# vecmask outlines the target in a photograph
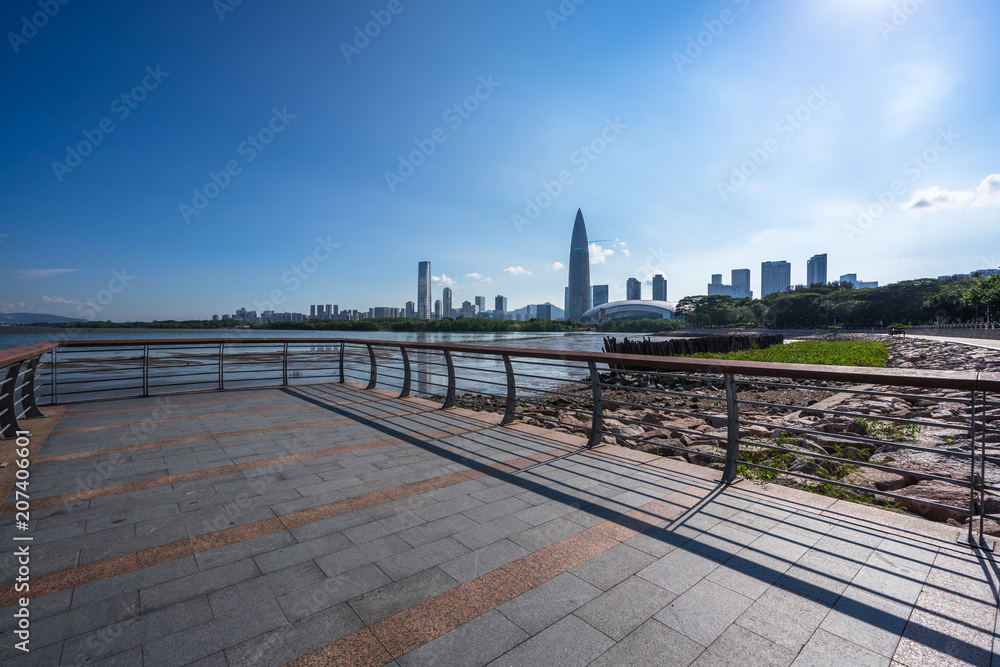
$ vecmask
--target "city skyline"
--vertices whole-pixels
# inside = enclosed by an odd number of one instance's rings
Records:
[[[656,272],[669,279],[671,300],[704,293],[709,274],[783,257],[791,261],[791,285],[807,282],[805,259],[820,251],[830,254],[829,277],[853,273],[880,284],[1000,266],[996,214],[1000,201],[1000,142],[994,112],[1000,87],[990,65],[1000,53],[991,27],[1000,24],[1000,5],[982,0],[905,4],[897,0],[721,1],[718,6],[638,1],[627,5],[559,3],[403,3],[374,37],[357,38],[383,7],[344,3],[140,3],[109,14],[97,5],[71,3],[24,36],[38,2],[16,0],[0,6],[0,24],[8,35],[0,77],[14,100],[0,112],[10,128],[0,160],[5,206],[0,209],[0,310],[113,320],[188,319],[235,308],[302,311],[335,298],[346,309],[413,301],[412,262],[433,261],[432,291],[451,286],[457,302],[502,292],[513,304],[564,303],[566,221],[587,208],[591,283],[608,284],[612,301],[623,297],[626,277],[637,277],[648,295]]]

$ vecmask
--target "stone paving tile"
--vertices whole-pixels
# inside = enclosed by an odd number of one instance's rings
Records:
[[[752,600],[708,580],[702,580],[671,602],[654,616],[656,620],[688,637],[703,646],[710,645],[752,604]]]
[[[321,569],[312,560],[291,566],[268,574],[255,577],[209,593],[209,598],[213,614],[217,619],[243,614],[249,609],[253,609],[258,605],[309,584],[315,584],[322,581],[326,578]]]
[[[575,616],[569,615],[558,622],[509,651],[501,657],[490,663],[491,667],[519,667],[525,665],[536,667],[564,667],[568,665],[585,665],[613,646],[616,642]]]
[[[477,666],[486,664],[528,639],[529,635],[494,610],[490,611],[467,623],[400,657],[396,662],[403,667],[423,667],[427,665],[458,665]]]
[[[352,599],[389,585],[392,581],[382,570],[372,564],[367,564],[340,574],[301,587],[280,595],[276,598],[289,621],[298,621],[335,606],[343,604]]]
[[[809,640],[831,609],[832,605],[822,603],[813,599],[772,587],[759,596],[753,604],[736,620],[736,624],[791,650],[798,652]]]
[[[260,575],[260,571],[250,557],[221,566],[203,571],[195,570],[185,576],[181,576],[152,585],[142,587],[140,591],[140,600],[143,613],[164,607],[196,596],[209,594],[229,587],[235,584],[251,580]]]
[[[589,602],[573,613],[617,642],[622,639],[678,596],[637,577],[631,577]]]
[[[799,653],[792,665],[794,667],[828,667],[831,663],[831,657],[835,655],[837,660],[843,664],[853,667],[889,667],[891,659],[870,651],[854,643],[820,629],[816,631]]]
[[[484,547],[467,553],[442,564],[440,568],[458,581],[463,582],[469,581],[514,561],[528,554],[528,550],[508,540],[504,539],[492,543]]]
[[[455,533],[452,537],[471,549],[477,549],[528,529],[529,525],[511,516],[505,516],[483,524],[474,524],[474,527]]]
[[[659,667],[666,665],[687,665],[694,661],[704,650],[703,646],[653,619],[649,619],[626,637],[591,663],[589,667],[620,667],[621,665]]]
[[[691,664],[695,667],[751,667],[756,666],[783,667],[791,664],[796,656],[796,652],[772,642],[737,625],[732,625],[717,639]]]
[[[351,607],[366,624],[370,625],[401,611],[442,593],[456,586],[458,582],[439,568],[435,567],[420,572],[405,579],[391,583],[350,600]]]
[[[600,590],[570,573],[563,573],[499,606],[496,610],[530,635],[535,635],[601,594]]]
[[[392,579],[397,581],[432,567],[440,566],[447,571],[443,564],[452,562],[456,558],[465,554],[474,553],[450,537],[445,537],[438,540],[416,547],[407,550],[376,562],[376,565]],[[455,577],[454,571],[448,573]]]

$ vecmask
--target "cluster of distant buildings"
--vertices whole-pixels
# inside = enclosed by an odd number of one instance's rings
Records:
[[[791,288],[791,265],[787,260],[761,262],[761,298],[772,293],[786,291]],[[722,274],[713,274],[707,289],[708,296],[716,295],[729,296],[735,298],[753,298],[753,293],[750,289],[751,276],[750,269],[732,269],[732,284],[722,284]],[[807,286],[827,285],[827,254],[816,254],[807,261]],[[841,275],[839,281],[850,283],[854,289],[878,287],[877,281],[867,282],[858,280],[855,273]]]

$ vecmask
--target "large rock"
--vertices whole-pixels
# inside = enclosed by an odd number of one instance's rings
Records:
[[[688,448],[692,451],[685,452],[685,456],[690,463],[704,466],[713,463],[719,463],[721,460],[707,455],[712,454],[723,457],[725,456],[725,450],[720,447],[704,441],[691,444]]]
[[[926,480],[897,491],[902,498],[896,499],[900,504],[907,508],[932,520],[944,522],[951,518],[962,523],[968,516],[968,512],[942,508],[926,505],[917,501],[924,500],[951,506],[957,508],[969,508],[969,489],[944,482]]]
[[[845,481],[852,484],[884,491],[895,491],[905,487],[911,483],[910,480],[902,475],[877,469],[863,467],[849,475]]]

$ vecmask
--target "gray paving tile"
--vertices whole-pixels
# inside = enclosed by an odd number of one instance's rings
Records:
[[[638,577],[631,577],[588,603],[573,613],[614,640],[620,641],[678,596]]]
[[[418,573],[400,581],[391,583],[350,600],[351,607],[366,624],[370,625],[396,613],[444,592],[456,586],[458,582],[439,568],[435,567]]]
[[[737,625],[732,625],[717,639],[692,663],[693,667],[750,667],[754,666],[783,667],[790,665],[796,656],[796,652],[770,641]]]
[[[531,635],[538,633],[601,594],[600,590],[569,573],[563,573],[497,607],[497,611]]]
[[[826,667],[830,664],[831,656],[836,656],[837,662],[854,667],[888,667],[892,661],[888,657],[877,654],[847,640],[831,634],[821,629],[816,631],[799,653],[793,663],[793,667]]]
[[[397,661],[402,667],[422,667],[428,665],[462,665],[477,666],[486,664],[513,648],[528,638],[526,633],[494,610],[492,610],[463,625],[400,657]]]
[[[703,580],[690,588],[655,615],[656,620],[688,637],[703,646],[708,646],[718,638],[754,601],[707,580]]]
[[[179,573],[177,577],[142,587],[140,591],[140,598],[143,614],[187,599],[227,588],[237,583],[246,581],[259,576],[260,572],[251,558],[246,558],[228,564],[207,570],[198,570],[195,566],[193,570]]]
[[[477,549],[530,528],[529,525],[511,516],[505,516],[483,524],[477,524],[473,527],[454,534],[453,538],[471,549]]]
[[[450,537],[446,537],[419,547],[415,547],[381,560],[376,563],[381,570],[394,580],[399,580],[423,570],[450,562],[461,555],[470,553],[470,550]]]
[[[653,556],[624,544],[619,544],[576,567],[569,572],[603,590],[608,590],[635,573],[644,568],[656,560]]]
[[[309,584],[314,584],[324,580],[325,576],[315,562],[309,561],[253,578],[210,593],[209,598],[214,616],[218,619],[240,614],[254,608],[258,605]]]
[[[268,573],[294,565],[305,561],[339,552],[354,546],[352,542],[340,532],[336,532],[321,536],[313,539],[263,553],[254,556],[254,560],[262,573]]]
[[[410,545],[396,535],[389,535],[332,554],[316,558],[315,561],[328,577],[352,570],[363,565],[387,558],[393,555],[411,549]]]
[[[855,643],[871,651],[891,658],[894,654],[911,612],[911,606],[892,601],[881,595],[859,590],[849,587],[837,602],[819,627],[832,634]]]
[[[272,631],[257,636],[227,649],[225,655],[228,662],[223,664],[253,667],[268,665],[282,665],[353,633],[365,627],[347,603],[342,603],[317,612]]]
[[[683,548],[678,548],[640,571],[637,575],[667,590],[679,595],[703,579],[719,567],[720,563],[704,556],[687,550]]]
[[[591,663],[589,667],[618,667],[622,665],[658,667],[665,665],[688,665],[704,651],[704,647],[685,636],[667,627],[653,619],[649,619],[630,634]]]
[[[199,568],[205,570],[285,547],[296,542],[288,531],[280,531],[207,551],[199,553],[195,555]]]
[[[829,612],[832,605],[825,604],[813,599],[775,588],[769,588],[736,620],[737,624],[780,645],[797,652],[807,643]]]
[[[534,667],[564,667],[568,665],[585,665],[613,646],[614,641],[575,616],[569,615],[540,633],[519,645],[489,664],[495,667],[519,667],[530,664]]]
[[[440,568],[457,580],[464,583],[483,575],[527,555],[529,551],[511,541],[504,539],[467,553],[442,564]]]
[[[371,563],[351,570],[295,589],[280,595],[276,598],[289,621],[297,621],[390,584],[392,580],[380,569]]]
[[[418,547],[445,537],[450,537],[460,532],[479,526],[475,521],[462,514],[455,514],[435,520],[400,532],[399,536],[413,546]]]
[[[509,540],[531,551],[536,551],[580,532],[584,530],[582,526],[565,518],[559,517],[510,536]]]

